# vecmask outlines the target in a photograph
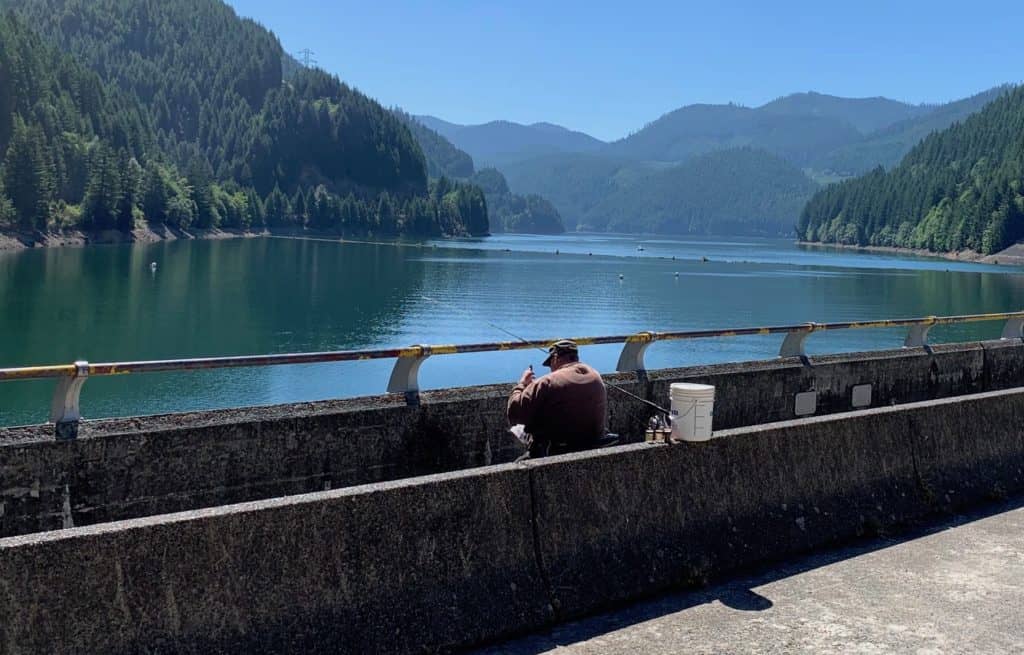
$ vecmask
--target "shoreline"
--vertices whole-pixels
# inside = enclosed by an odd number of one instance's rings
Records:
[[[127,234],[114,230],[87,232],[80,230],[44,233],[30,233],[6,230],[0,230],[0,252],[5,252],[47,248],[83,247],[93,245],[112,245],[138,243],[153,243],[178,240],[209,240],[269,237],[314,238],[335,241],[364,242],[363,239],[347,237],[340,233],[300,228],[268,228],[243,230],[227,228],[184,230],[162,225],[155,226],[144,223]],[[795,245],[812,249],[904,255],[961,262],[997,265],[1024,266],[1024,243],[1015,245],[991,255],[983,255],[971,250],[944,253],[918,249],[887,246],[865,246],[796,240]]]
[[[154,226],[142,223],[129,233],[112,230],[89,232],[78,230],[44,233],[34,233],[0,230],[0,253],[47,248],[77,248],[96,245],[121,245],[137,243],[141,244],[180,240],[211,240],[270,237],[287,238],[310,238],[328,241],[370,243],[376,243],[374,236],[348,237],[341,233],[301,228],[265,228],[245,230],[226,228],[183,230],[162,225]]]
[[[47,248],[81,247],[93,245],[111,245],[137,243],[154,243],[163,241],[209,239],[247,238],[271,235],[271,230],[238,230],[224,229],[200,230],[183,230],[162,226],[153,226],[145,224],[136,227],[130,234],[114,230],[87,232],[77,229],[58,232],[34,233],[0,230],[0,251],[14,251]]]
[[[970,263],[976,263],[998,265],[1024,265],[1024,248],[1019,244],[1010,247],[998,253],[990,255],[984,255],[972,250],[965,250],[954,252],[936,252],[923,249],[919,249],[888,246],[867,246],[803,241],[799,239],[795,242],[798,246],[819,249],[826,249],[857,251],[868,253],[880,253],[900,255],[905,255]]]

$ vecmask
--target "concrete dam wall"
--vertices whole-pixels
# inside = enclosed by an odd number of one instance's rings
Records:
[[[453,649],[530,631],[625,601],[856,536],[890,530],[930,515],[1024,491],[1024,391],[1016,389],[726,430],[711,442],[673,445],[635,444],[604,450],[45,533],[0,539],[0,653],[262,652],[430,652]]]
[[[504,410],[510,384],[423,393],[418,406],[408,406],[402,396],[385,396],[318,403],[83,422],[78,440],[55,441],[51,425],[0,430],[0,537],[100,523],[466,469],[513,461],[522,451],[507,431]],[[827,415],[863,407],[880,407],[1020,386],[1024,368],[1024,345],[1012,340],[799,359],[785,359],[606,376],[609,381],[665,405],[670,384],[681,380],[716,385],[715,428],[721,430],[796,419],[799,396],[815,415]],[[650,410],[640,403],[609,390],[609,427],[629,441],[639,441]]]

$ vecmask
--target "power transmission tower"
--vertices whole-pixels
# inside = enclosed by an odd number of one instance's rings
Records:
[[[316,54],[308,48],[296,52],[296,57],[303,65],[304,67],[309,68],[317,64],[317,61],[312,57]]]

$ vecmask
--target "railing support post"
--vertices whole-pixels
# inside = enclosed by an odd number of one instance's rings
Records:
[[[419,392],[418,375],[420,367],[425,360],[430,357],[431,351],[429,346],[418,345],[403,350],[398,359],[392,372],[387,389],[388,393],[405,393],[410,404],[415,404]]]
[[[1006,323],[1002,332],[1001,339],[1005,340],[1012,339],[1020,339],[1024,338],[1024,318],[1011,318]]]
[[[912,325],[904,342],[904,348],[914,348],[918,347],[925,348],[929,347],[927,341],[930,330],[934,325],[935,317],[928,317],[930,322],[924,324]]]
[[[620,355],[616,368],[617,372],[636,372],[646,370],[645,366],[644,357],[647,349],[657,338],[655,333],[647,332],[643,332],[629,337],[626,342]]]
[[[87,361],[76,361],[74,365],[76,370],[73,376],[61,378],[57,383],[51,405],[50,420],[55,426],[55,435],[58,440],[71,440],[77,438],[79,423],[81,419],[80,408],[80,392],[89,375],[89,365]]]
[[[783,358],[794,357],[806,357],[805,348],[805,344],[806,338],[815,330],[817,323],[807,323],[806,327],[799,330],[788,332],[784,340],[780,350],[779,356]]]

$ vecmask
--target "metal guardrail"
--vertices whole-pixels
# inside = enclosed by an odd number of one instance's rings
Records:
[[[423,362],[431,356],[464,353],[490,352],[545,348],[556,339],[455,345],[417,345],[412,347],[371,350],[187,359],[93,364],[85,361],[61,365],[0,369],[0,382],[6,381],[57,378],[58,382],[51,405],[50,422],[55,424],[58,438],[75,438],[80,417],[80,390],[89,377],[173,371],[188,371],[240,367],[270,366],[384,359],[397,359],[386,390],[390,393],[404,393],[410,402],[415,402],[419,390],[418,373]],[[908,327],[909,331],[904,343],[905,348],[927,347],[928,333],[934,326],[1002,320],[1006,322],[1002,332],[1002,339],[1024,339],[1024,312],[828,323],[806,323],[796,325],[670,332],[648,332],[626,335],[573,338],[580,345],[624,344],[617,366],[619,372],[645,371],[644,355],[650,346],[660,341],[780,334],[786,334],[779,357],[805,357],[805,340],[814,332],[855,329]]]

